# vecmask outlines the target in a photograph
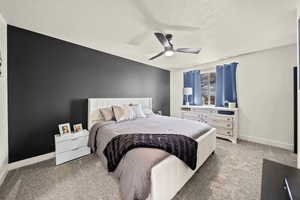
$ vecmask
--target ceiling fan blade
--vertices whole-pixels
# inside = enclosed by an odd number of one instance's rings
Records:
[[[161,52],[158,54],[148,59],[151,60],[152,60],[158,57],[163,55],[165,52],[163,52],[165,51]]]
[[[135,0],[137,1],[129,1],[132,5],[139,13],[142,17],[140,19],[142,20],[142,24],[147,26],[149,30],[154,30],[162,32],[168,30],[185,31],[189,32],[193,31],[197,31],[200,30],[200,27],[188,26],[173,24],[164,23],[160,18],[157,18],[151,10],[148,3],[148,5],[147,6],[147,1]]]
[[[169,42],[172,40],[173,36],[172,34],[166,34],[165,36]]]
[[[201,50],[201,48],[179,48],[174,51],[184,53],[189,53],[198,54]]]
[[[162,45],[166,48],[171,48],[171,45],[166,37],[163,33],[155,32],[157,33],[154,33],[157,38]]]

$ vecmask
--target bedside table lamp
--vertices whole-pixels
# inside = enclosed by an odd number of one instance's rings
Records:
[[[183,90],[183,94],[186,96],[186,100],[185,105],[189,106],[189,97],[188,99],[189,95],[192,95],[193,93],[192,88],[186,87],[188,88],[184,88]]]

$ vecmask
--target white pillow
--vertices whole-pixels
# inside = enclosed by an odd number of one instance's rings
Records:
[[[143,112],[141,104],[137,104],[135,105],[131,105],[132,108],[135,113],[137,118],[146,118],[146,116]]]
[[[128,120],[133,120],[137,118],[136,112],[134,110],[132,106],[129,106]]]

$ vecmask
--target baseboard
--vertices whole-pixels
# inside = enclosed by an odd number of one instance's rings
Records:
[[[243,135],[241,135],[238,137],[242,140],[253,142],[261,144],[269,145],[272,146],[277,147],[291,151],[295,150],[294,149],[294,148],[293,144],[284,143],[276,141],[263,138],[256,137]]]
[[[1,167],[0,168],[0,186],[1,186],[5,179],[7,175],[8,171],[8,163],[7,165],[8,158],[6,157],[3,161],[0,166],[3,166]]]
[[[1,186],[5,179],[8,173],[8,169],[7,164],[1,169],[0,170],[0,186]]]
[[[22,167],[30,165],[47,160],[54,158],[55,158],[55,152],[50,152],[52,153],[49,153],[34,157],[19,161],[10,163],[8,165],[8,170],[12,170]]]

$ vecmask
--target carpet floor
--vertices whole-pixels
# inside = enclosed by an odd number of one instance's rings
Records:
[[[264,158],[282,163],[291,166],[296,166],[296,155],[291,152],[285,150],[264,145],[241,141],[236,145],[229,142],[218,139],[216,153],[211,156],[174,198],[174,200],[241,200],[255,200],[260,199],[262,164]],[[117,181],[109,175],[97,157],[91,155],[67,163],[56,167],[53,159],[36,164],[11,171],[0,188],[0,200],[64,200],[68,199],[75,200],[120,200],[118,185]]]

